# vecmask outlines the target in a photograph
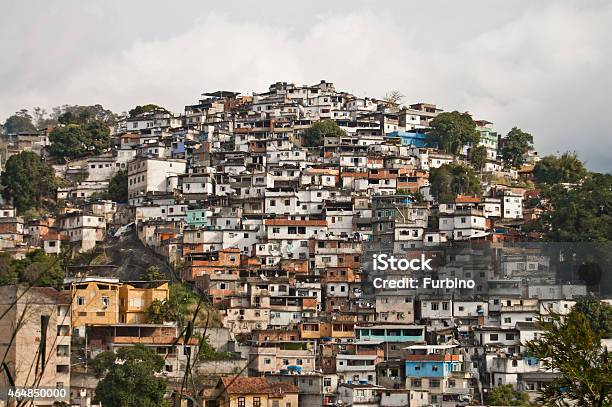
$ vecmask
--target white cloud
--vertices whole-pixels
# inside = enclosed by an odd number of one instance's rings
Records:
[[[45,43],[42,33],[26,33],[26,39],[0,45],[0,51],[15,55],[11,62],[0,69],[0,77],[7,85],[0,89],[0,114],[5,116],[20,107],[51,106],[66,103],[99,103],[118,111],[126,110],[136,104],[159,103],[179,112],[185,104],[194,102],[202,91],[221,89],[237,90],[246,93],[265,90],[270,83],[280,80],[311,84],[321,79],[333,80],[338,88],[378,97],[394,88],[406,95],[406,102],[424,100],[436,103],[447,109],[468,110],[495,123],[503,133],[515,124],[535,134],[537,147],[545,153],[575,149],[594,169],[610,171],[612,138],[607,137],[610,121],[605,101],[612,88],[612,65],[605,41],[612,36],[612,6],[605,2],[580,8],[579,3],[527,2],[512,9],[506,6],[493,9],[485,2],[469,9],[449,3],[414,7],[401,3],[382,11],[360,3],[347,3],[321,11],[290,15],[290,11],[259,10],[256,19],[242,8],[237,18],[229,11],[204,11],[197,17],[190,16],[185,26],[159,24],[152,37],[149,30],[130,35],[129,24],[148,24],[146,9],[137,19],[119,18],[114,31],[112,21],[107,21],[109,33],[100,31],[100,24],[117,10],[91,12],[90,19],[66,26],[56,22],[54,29],[64,32],[51,36],[54,46]],[[28,43],[28,52],[18,49],[20,43]]]

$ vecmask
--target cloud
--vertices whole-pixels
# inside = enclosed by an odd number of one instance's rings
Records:
[[[313,83],[325,78],[336,83],[337,88],[363,95],[380,96],[394,88],[406,95],[406,101],[431,101],[446,109],[470,110],[478,117],[493,121],[502,133],[515,125],[535,134],[536,146],[543,154],[575,149],[593,170],[611,171],[612,139],[606,135],[611,125],[605,101],[612,88],[612,62],[605,41],[612,36],[612,5],[606,2],[594,3],[519,2],[491,7],[488,2],[470,4],[470,9],[450,2],[413,6],[401,2],[382,10],[366,2],[334,3],[322,11],[302,5],[295,11],[280,7],[283,3],[270,3],[255,10],[230,4],[227,10],[211,10],[201,5],[198,13],[199,2],[185,7],[185,19],[166,17],[148,9],[123,10],[115,4],[94,9],[79,9],[66,25],[61,14],[49,11],[56,20],[53,35],[45,39],[45,19],[34,32],[12,27],[0,29],[3,38],[12,38],[9,44],[0,43],[0,52],[14,56],[0,71],[0,78],[5,85],[0,91],[0,115],[5,116],[22,107],[52,106],[64,103],[100,103],[119,112],[141,103],[158,103],[180,112],[185,104],[195,102],[202,91],[226,89],[247,93],[264,91],[271,82]],[[157,28],[141,27],[149,22]]]

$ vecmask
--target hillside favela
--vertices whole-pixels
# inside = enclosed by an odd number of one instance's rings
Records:
[[[381,89],[379,98],[344,90],[337,84],[322,79],[313,85],[279,81],[252,93],[236,89],[195,89],[181,112],[145,102],[125,112],[114,112],[100,105],[65,105],[21,110],[3,120],[0,139],[0,406],[388,407],[523,406],[611,406],[612,399],[612,175],[592,172],[575,152],[535,151],[538,135],[518,123],[508,131],[496,131],[495,117],[482,117],[478,111],[458,111],[443,100],[421,102],[394,90]]]

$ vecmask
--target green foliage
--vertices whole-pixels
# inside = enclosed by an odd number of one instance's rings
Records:
[[[112,201],[124,203],[128,201],[128,175],[127,170],[120,170],[112,177],[109,183],[108,190],[108,198],[112,200]]]
[[[95,122],[99,122],[108,126],[116,123],[116,116],[112,111],[105,109],[99,104],[89,106],[73,105],[66,105],[54,108],[54,116],[56,116],[58,122],[65,125],[72,124],[83,125]]]
[[[22,260],[13,260],[6,254],[0,255],[0,285],[21,284],[59,288],[62,286],[65,275],[60,258],[46,255],[42,249],[38,249],[29,253]]]
[[[128,112],[130,118],[133,118],[138,116],[144,113],[154,112],[158,111],[161,112],[168,113],[168,110],[160,106],[153,104],[146,104],[142,106],[140,105],[139,105],[132,109]]]
[[[24,109],[7,118],[3,126],[6,134],[11,134],[24,132],[25,133],[29,133],[34,132],[37,130],[32,121],[32,116]]]
[[[137,345],[133,347],[119,349],[116,354],[109,352],[103,352],[96,357],[93,362],[96,373],[104,377],[98,384],[96,388],[94,403],[100,403],[107,406],[140,407],[168,406],[168,402],[163,399],[167,384],[163,378],[156,377],[155,373],[161,372],[164,366],[164,360],[152,350],[141,345]]]
[[[487,160],[487,148],[481,145],[474,147],[470,148],[468,155],[469,161],[473,168],[478,171],[482,171],[486,164]]]
[[[511,167],[520,167],[525,161],[526,155],[533,147],[533,137],[531,134],[527,133],[516,127],[513,127],[504,139],[504,146],[501,150],[502,157],[505,163]]]
[[[465,145],[469,144],[476,145],[480,139],[480,134],[476,129],[476,124],[468,113],[461,113],[455,111],[451,112],[444,112],[439,114],[430,123],[430,130],[427,135],[428,142],[437,144],[440,149],[452,154],[459,155]]]
[[[612,337],[612,305],[604,302],[596,298],[588,297],[590,298],[582,298],[578,300],[573,309],[577,312],[582,313],[586,318],[592,331],[604,338],[608,338]]]
[[[169,291],[169,297],[167,301],[163,301],[157,300],[153,301],[147,310],[147,321],[151,323],[178,322],[184,323],[188,319],[190,307],[197,302],[197,296],[190,291],[188,287],[180,283],[170,284]]]
[[[199,343],[199,358],[206,360],[217,360],[234,359],[234,354],[230,352],[219,352],[210,345],[208,337],[203,337],[205,338],[200,338]]]
[[[539,183],[549,184],[550,185],[562,183],[575,183],[581,180],[587,175],[587,171],[583,163],[577,157],[575,153],[566,152],[560,156],[550,155],[545,157],[537,163],[534,169],[534,175]]]
[[[566,317],[555,313],[539,318],[539,323],[543,332],[541,336],[524,344],[530,353],[539,359],[545,370],[558,372],[560,376],[547,384],[537,400],[544,405],[553,406],[577,405],[584,406],[607,406],[612,404],[612,389],[610,385],[612,381],[612,355],[601,343],[601,335],[592,329],[589,321],[596,316],[584,314],[580,308],[574,308]],[[584,310],[590,312],[590,306]]]
[[[116,359],[116,355],[113,352],[107,351],[98,354],[90,363],[89,365],[97,378],[102,378],[108,371],[109,367],[113,365]]]
[[[141,280],[146,281],[152,281],[167,280],[167,276],[156,266],[150,266],[146,271],[145,273],[140,276]]]
[[[10,254],[5,252],[0,252],[0,286],[16,284],[20,283],[19,282],[19,274],[12,265],[13,260]]]
[[[578,270],[578,274],[580,279],[584,281],[587,285],[591,286],[600,283],[602,275],[602,271],[601,266],[597,263],[589,262],[581,264]]]
[[[47,198],[55,197],[55,183],[53,170],[43,162],[41,158],[36,154],[28,151],[24,151],[9,158],[6,163],[5,169],[0,179],[5,188],[2,193],[4,198],[8,200],[12,200],[13,204],[19,212],[25,211],[31,208],[40,208]]]
[[[443,203],[448,203],[453,202],[455,198],[458,194],[465,195],[480,195],[481,191],[481,187],[478,178],[473,169],[467,166],[459,164],[445,164],[438,168],[432,168],[430,174],[431,193],[438,202]]]
[[[560,185],[544,186],[542,192],[543,198],[547,201],[546,210],[534,228],[544,233],[544,240],[565,242],[578,241],[591,241],[603,242],[612,241],[612,175],[607,174],[591,173],[578,185],[567,187]]]
[[[81,124],[70,123],[63,127],[55,128],[50,134],[51,146],[47,149],[51,155],[61,160],[79,158],[89,153],[98,154],[110,147],[110,130],[107,124],[100,121],[94,120]]]
[[[160,324],[166,322],[175,322],[177,318],[177,314],[171,307],[168,301],[162,301],[157,299],[152,301],[146,311],[147,315],[147,322],[149,323]]]
[[[335,121],[331,120],[324,120],[315,123],[309,128],[306,131],[303,140],[304,140],[303,144],[307,147],[319,147],[323,145],[324,137],[329,136],[342,136],[346,134],[344,130],[341,129]]]
[[[529,397],[526,392],[513,390],[512,385],[502,385],[490,389],[487,399],[487,406],[530,406]]]

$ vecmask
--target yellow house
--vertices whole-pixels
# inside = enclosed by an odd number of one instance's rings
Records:
[[[146,323],[146,311],[153,301],[158,300],[162,301],[167,301],[169,297],[169,286],[167,281],[134,281],[132,282],[124,282],[119,291],[120,295],[119,316],[119,323],[135,324]]]
[[[72,327],[74,336],[85,337],[85,325],[111,325],[121,323],[133,324],[146,322],[146,310],[154,300],[167,301],[169,294],[169,287],[167,281],[157,281],[147,282],[143,281],[121,283],[118,278],[98,277],[78,277],[64,279],[64,290],[69,291],[72,299]]]
[[[224,377],[220,379],[216,388],[217,392],[218,407],[298,407],[298,400],[299,388],[289,383],[281,382],[272,382],[264,377],[251,377],[240,376],[236,377]]]
[[[72,320],[73,336],[85,337],[85,325],[99,325],[114,324],[118,323],[119,317],[119,288],[121,284],[117,278],[95,277],[77,277],[64,279],[64,289],[70,292],[72,300]]]

